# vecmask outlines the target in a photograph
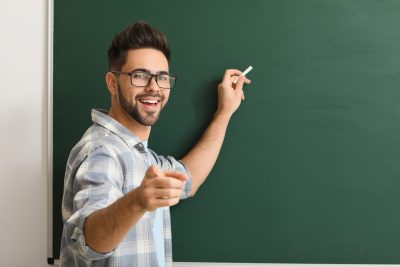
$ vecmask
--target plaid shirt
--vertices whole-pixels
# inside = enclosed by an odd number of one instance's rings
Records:
[[[61,244],[60,267],[80,266],[111,266],[115,267],[136,266],[158,266],[155,244],[154,245],[153,226],[156,211],[146,212],[139,222],[132,228],[114,251],[104,254],[96,252],[86,245],[83,229],[84,222],[89,215],[95,211],[108,206],[126,194],[140,185],[147,169],[154,164],[158,165],[163,171],[170,170],[179,171],[190,177],[189,173],[183,163],[171,157],[163,157],[146,148],[136,136],[118,122],[107,115],[105,111],[92,110],[92,118],[94,125],[89,128],[79,142],[71,151],[66,168],[62,206],[62,215],[64,224]],[[169,208],[162,208],[164,231],[165,266],[172,266],[172,252],[170,214]],[[190,178],[186,183],[181,199],[189,197],[192,183]]]

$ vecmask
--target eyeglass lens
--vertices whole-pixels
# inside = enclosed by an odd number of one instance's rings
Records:
[[[171,75],[165,74],[153,75],[145,72],[133,72],[131,75],[131,79],[132,85],[137,86],[147,86],[154,75],[155,78],[156,82],[160,88],[164,88],[168,89],[173,87],[175,82],[175,77],[169,76]]]

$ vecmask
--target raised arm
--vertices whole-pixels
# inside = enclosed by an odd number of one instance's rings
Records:
[[[222,82],[218,85],[218,108],[211,122],[198,142],[189,153],[182,158],[182,160],[188,168],[192,177],[192,188],[191,195],[193,196],[209,174],[215,163],[219,154],[225,135],[229,121],[232,115],[238,108],[244,98],[243,87],[244,83],[248,84],[252,81],[244,77],[240,77],[236,84],[233,84],[234,80],[243,72],[235,69],[230,69],[225,72]]]

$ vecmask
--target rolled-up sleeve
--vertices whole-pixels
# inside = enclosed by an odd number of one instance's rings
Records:
[[[64,232],[65,230],[65,242],[72,252],[88,260],[95,260],[109,257],[114,252],[104,253],[98,253],[86,245],[84,233],[84,225],[87,218],[94,212],[100,209],[107,207],[123,196],[122,190],[123,182],[123,170],[121,165],[118,161],[118,157],[110,150],[102,146],[97,148],[76,160],[71,168],[71,179],[74,179],[70,194],[70,199],[68,199],[68,194],[64,195],[66,207],[63,206]],[[72,207],[68,207],[68,203],[72,203]]]
[[[177,160],[173,157],[169,156],[166,157],[157,155],[156,153],[150,150],[150,151],[158,166],[164,171],[175,171],[180,172],[184,174],[188,177],[188,180],[186,180],[184,189],[181,196],[181,199],[185,199],[189,197],[190,197],[191,192],[192,188],[192,178],[190,173],[188,169],[185,164],[181,160]]]

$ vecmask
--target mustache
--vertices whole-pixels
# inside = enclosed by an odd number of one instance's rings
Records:
[[[157,93],[144,93],[146,94],[141,94],[136,96],[135,98],[137,99],[145,97],[150,97],[159,98],[160,100],[164,100],[165,96],[161,94]]]

